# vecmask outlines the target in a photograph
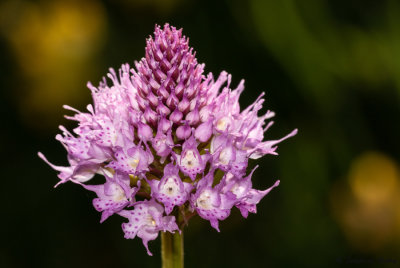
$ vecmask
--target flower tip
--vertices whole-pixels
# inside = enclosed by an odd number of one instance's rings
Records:
[[[55,185],[54,186],[53,188],[56,188],[61,184],[65,182],[62,180],[60,181]]]
[[[47,164],[52,167],[52,168],[58,170],[55,168],[57,168],[56,166],[49,162],[47,158],[39,151],[37,154],[39,158],[40,158]]]
[[[268,111],[265,117],[265,119],[269,119],[275,117],[276,113],[275,115],[275,112],[271,111]],[[275,122],[271,121],[272,124]]]
[[[89,89],[90,89],[94,88],[93,84],[92,84],[89,80],[86,84]]]
[[[100,225],[101,224],[106,220],[114,213],[116,212],[111,212],[110,214],[110,211],[104,210],[101,215],[100,221]]]
[[[148,241],[147,240],[143,240],[143,244],[145,247],[147,251],[147,253],[149,256],[153,256],[153,255],[149,249],[148,245]]]
[[[44,157],[45,158],[43,154],[39,151],[37,154],[39,158],[43,159],[44,161]]]
[[[218,232],[220,232],[219,225],[219,223],[217,219],[211,219],[210,222],[211,226]]]
[[[149,256],[153,256],[153,255],[149,249],[147,249],[147,253]]]

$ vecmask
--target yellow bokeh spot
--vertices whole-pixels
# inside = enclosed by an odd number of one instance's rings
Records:
[[[389,202],[393,199],[393,197],[397,192],[399,185],[399,172],[395,162],[388,157],[380,153],[374,152],[370,152],[363,155],[354,161],[349,172],[349,180],[351,189],[355,197],[360,201],[371,205],[375,204],[377,205]]]
[[[94,0],[84,1],[46,1],[37,3],[17,0],[3,2],[0,6],[0,34],[4,36],[19,66],[20,77],[24,82],[17,81],[15,88],[9,88],[10,94],[14,96],[22,117],[27,124],[35,128],[42,128],[47,126],[54,128],[55,121],[59,119],[62,112],[61,105],[66,104],[75,105],[86,102],[90,95],[85,86],[89,77],[96,72],[100,51],[105,41],[107,19],[103,5],[98,1]]]
[[[395,161],[385,154],[378,152],[366,152],[353,160],[347,178],[347,183],[344,181],[337,181],[333,186],[331,192],[331,204],[334,215],[341,227],[344,234],[352,246],[363,252],[378,252],[395,241],[400,239],[400,178],[398,166]]]

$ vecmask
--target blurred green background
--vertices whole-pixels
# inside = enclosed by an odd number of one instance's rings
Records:
[[[258,207],[258,213],[244,220],[236,210],[221,225],[219,234],[205,221],[195,217],[185,230],[185,267],[331,267],[346,266],[357,261],[373,266],[397,267],[400,262],[400,1],[317,0],[247,1],[120,0],[60,1],[3,0],[0,4],[0,75],[2,127],[0,132],[2,159],[0,267],[160,267],[159,240],[149,243],[154,257],[148,257],[140,239],[125,240],[120,225],[123,219],[115,215],[100,225],[100,214],[91,207],[92,194],[71,183],[52,189],[58,180],[55,173],[35,155],[40,149],[54,163],[67,164],[65,151],[54,138],[60,123],[70,128],[75,125],[63,118],[62,103],[82,110],[91,101],[86,82],[98,83],[109,67],[119,68],[122,63],[138,60],[144,55],[145,38],[152,34],[155,24],[169,23],[183,30],[197,53],[199,62],[206,62],[206,72],[213,72],[216,77],[223,69],[232,74],[234,87],[243,77],[246,81],[246,89],[241,100],[242,107],[249,105],[262,91],[266,91],[266,106],[277,113],[275,126],[266,133],[266,139],[278,138],[299,127],[299,135],[279,145],[279,156],[267,156],[258,161],[260,165],[254,176],[254,186],[263,190],[280,178],[281,185],[264,198]]]

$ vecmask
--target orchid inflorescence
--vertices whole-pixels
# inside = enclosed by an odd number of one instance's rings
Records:
[[[279,185],[279,181],[264,191],[253,189],[251,178],[255,168],[247,175],[248,158],[255,159],[267,154],[276,154],[277,143],[296,134],[297,128],[280,140],[263,141],[264,133],[274,122],[264,123],[275,115],[271,110],[261,116],[257,115],[264,101],[262,93],[253,104],[241,111],[238,100],[244,89],[244,80],[240,82],[236,89],[230,89],[231,77],[224,70],[215,81],[212,74],[204,75],[204,64],[198,64],[194,53],[182,31],[166,24],[163,28],[155,26],[154,38],[148,37],[144,57],[133,68],[124,63],[117,73],[111,68],[108,77],[113,84],[108,85],[105,77],[98,87],[88,83],[95,104],[87,106],[87,112],[81,112],[68,106],[63,107],[76,115],[65,117],[79,123],[72,133],[60,125],[62,133],[56,136],[68,152],[69,166],[57,166],[50,163],[41,152],[39,156],[57,171],[60,180],[57,185],[70,181],[96,193],[97,197],[93,201],[94,208],[102,213],[101,223],[115,213],[129,220],[121,225],[126,239],[141,237],[149,255],[148,241],[156,239],[159,232],[180,232],[191,216],[198,214],[202,218],[208,220],[213,228],[219,231],[218,222],[228,217],[232,208],[237,207],[245,219],[250,213],[255,213],[257,204],[271,189]],[[104,175],[104,184],[88,184],[95,174]]]

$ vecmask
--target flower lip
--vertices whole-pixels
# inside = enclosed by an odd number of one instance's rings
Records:
[[[167,215],[171,213],[172,209],[176,206],[180,206],[184,204],[189,198],[189,194],[193,188],[191,184],[186,182],[182,182],[181,178],[179,176],[179,168],[173,164],[170,163],[165,166],[164,171],[164,175],[160,181],[155,180],[149,181],[150,186],[152,191],[151,195],[165,206],[165,211]]]
[[[204,190],[197,199],[196,201],[196,205],[198,208],[205,209],[211,209],[211,194],[209,190]]]
[[[228,116],[224,116],[217,120],[216,125],[216,130],[220,132],[223,132],[229,127],[231,119],[230,121],[230,118]]]
[[[201,156],[197,148],[197,142],[192,134],[184,143],[183,142],[181,155],[177,155],[175,152],[173,155],[175,158],[181,171],[186,175],[188,175],[194,182],[196,175],[204,171],[205,165],[208,159],[208,155],[205,154]]]
[[[177,180],[181,178],[179,178],[175,176],[170,176],[169,178],[168,176],[163,184],[160,184],[160,192],[166,195],[171,196],[175,196],[179,190],[180,187],[179,186],[177,182]]]
[[[110,194],[113,201],[118,202],[127,200],[127,198],[123,189],[122,188],[122,187],[115,183],[112,183],[110,186]]]
[[[189,169],[190,169],[199,165],[199,159],[196,158],[194,150],[186,150],[188,151],[184,152],[181,158],[181,166],[183,166]]]

